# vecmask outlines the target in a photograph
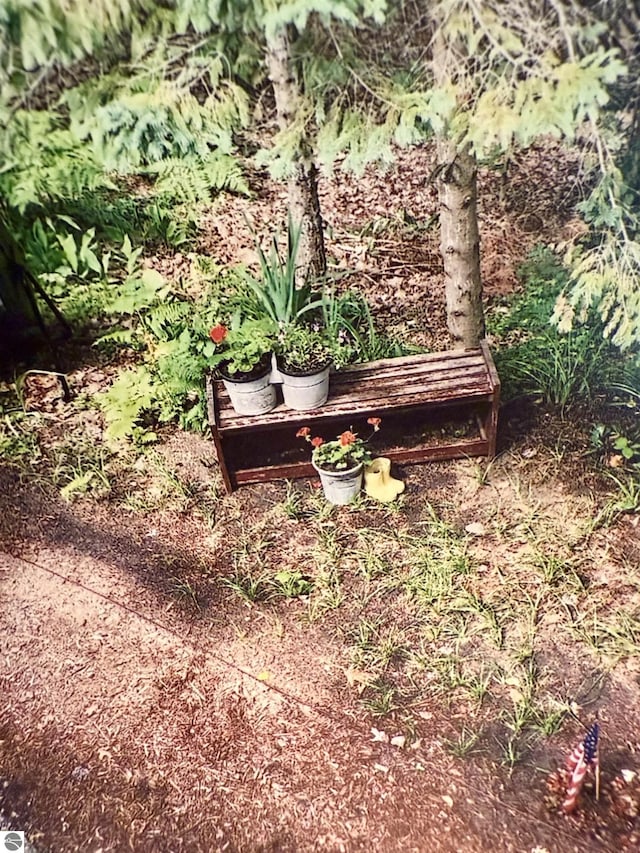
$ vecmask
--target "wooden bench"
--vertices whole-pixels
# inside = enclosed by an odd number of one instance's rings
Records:
[[[381,430],[372,437],[371,448],[374,455],[384,455],[396,462],[420,462],[472,456],[495,456],[500,383],[489,349],[484,341],[477,349],[450,351],[387,359],[351,366],[332,374],[329,399],[321,408],[305,412],[289,410],[281,402],[273,411],[257,416],[240,415],[233,411],[222,381],[207,377],[207,393],[210,425],[225,486],[229,493],[241,484],[316,475],[310,463],[310,446],[295,435],[300,426],[309,426],[314,434],[330,441],[346,428],[368,436],[367,417],[382,418]]]

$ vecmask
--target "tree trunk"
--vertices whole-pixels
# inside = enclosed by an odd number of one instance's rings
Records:
[[[477,167],[475,157],[467,150],[457,150],[455,142],[442,138],[438,142],[439,192],[441,241],[440,246],[444,266],[447,324],[455,348],[476,347],[484,336],[484,319],[482,303],[482,287],[480,273],[479,234],[476,209],[477,189],[476,181]]]
[[[484,318],[482,304],[482,287],[480,273],[479,232],[477,218],[477,165],[475,157],[466,149],[459,150],[454,141],[446,136],[446,131],[437,139],[440,221],[440,246],[444,269],[447,324],[455,348],[476,347],[484,335]],[[436,30],[433,42],[433,62],[435,82],[438,88],[445,88],[449,83],[449,69],[455,67],[454,47],[446,41],[441,30]]]
[[[311,152],[311,146],[305,133],[302,138],[293,171],[288,183],[288,195],[289,211],[293,225],[300,231],[297,259],[297,266],[302,280],[326,273],[326,260],[322,222],[318,192],[318,174]],[[278,127],[284,132],[294,124],[302,100],[299,85],[293,70],[289,37],[286,29],[281,29],[267,40],[267,63],[275,97]]]

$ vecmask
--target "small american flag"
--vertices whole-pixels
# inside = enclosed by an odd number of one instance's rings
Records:
[[[596,785],[596,797],[599,797],[599,725],[597,720],[589,729],[585,738],[572,752],[567,760],[567,770],[571,774],[566,796],[561,809],[567,814],[574,811],[586,776],[590,768],[594,770]]]

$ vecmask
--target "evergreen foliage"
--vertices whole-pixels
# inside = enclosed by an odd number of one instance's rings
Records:
[[[318,136],[319,157],[327,167],[340,155],[345,155],[344,167],[359,170],[370,160],[389,157],[390,144],[414,144],[434,133],[452,138],[461,148],[468,144],[479,158],[491,158],[546,135],[573,140],[586,120],[597,120],[603,107],[610,101],[609,87],[626,71],[615,50],[601,46],[603,27],[583,13],[564,27],[555,24],[544,3],[534,0],[509,2],[508,15],[502,2],[477,3],[472,0],[441,0],[437,3],[414,4],[419,24],[398,50],[385,57],[360,55],[346,57],[351,64],[352,94],[329,106],[326,121]],[[447,45],[447,70],[434,68],[431,43],[436,30]],[[410,14],[402,3],[388,23],[391,31],[398,32],[400,16]]]
[[[265,78],[263,46],[269,35],[290,26],[297,31],[293,61],[303,96],[295,119],[258,158],[276,176],[290,176],[303,144],[314,138],[315,150],[305,152],[329,170],[339,160],[342,168],[359,171],[369,162],[391,163],[394,145],[414,145],[434,134],[444,134],[491,163],[544,134],[583,144],[586,139],[585,165],[601,178],[583,211],[593,229],[589,238],[566,255],[574,270],[555,311],[562,329],[590,306],[597,306],[607,335],[619,346],[632,347],[640,341],[639,260],[637,202],[623,172],[625,125],[613,115],[611,94],[628,79],[618,50],[625,41],[609,34],[617,22],[598,20],[594,13],[608,4],[547,3],[543,0],[486,0],[418,0],[389,4],[382,0],[239,0],[235,2],[200,0],[6,0],[0,8],[0,120],[7,129],[0,143],[0,214],[23,246],[23,255],[53,288],[61,288],[66,269],[73,281],[105,281],[114,273],[113,244],[122,245],[127,217],[106,222],[107,212],[89,212],[87,200],[96,194],[102,202],[117,184],[112,170],[139,173],[154,180],[151,199],[136,206],[132,223],[141,239],[161,239],[173,245],[187,245],[192,233],[186,207],[208,201],[215,191],[249,192],[236,152],[236,139],[252,122],[252,96],[260,94]],[[437,32],[447,43],[446,74],[434,66],[432,47]],[[71,66],[79,83],[66,88],[58,72]]]

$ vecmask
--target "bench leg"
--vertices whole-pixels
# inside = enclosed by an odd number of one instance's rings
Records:
[[[216,449],[216,453],[225,488],[229,495],[237,488],[235,477],[233,473],[229,468],[226,461],[222,439],[217,429],[214,425],[212,428],[212,435],[214,443]]]

